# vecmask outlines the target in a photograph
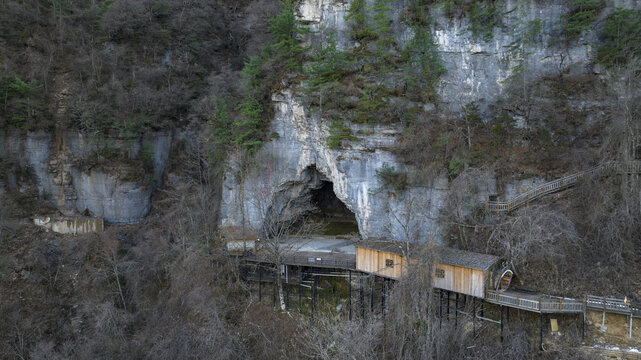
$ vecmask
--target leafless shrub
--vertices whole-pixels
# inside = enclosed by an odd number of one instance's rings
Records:
[[[307,330],[301,338],[300,343],[302,357],[313,359],[370,359],[377,358],[380,354],[377,353],[377,343],[382,335],[383,325],[381,321],[368,322],[366,321],[349,321],[332,319],[325,317],[321,317],[314,322],[314,326]]]

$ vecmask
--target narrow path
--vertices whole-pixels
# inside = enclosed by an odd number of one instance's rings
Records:
[[[499,212],[509,212],[519,208],[540,197],[563,190],[574,185],[584,178],[591,176],[604,174],[610,172],[614,172],[628,174],[637,174],[641,173],[641,161],[632,161],[623,163],[617,162],[610,162],[599,165],[587,170],[572,174],[538,186],[511,199],[506,201],[486,201],[482,204],[486,211]]]

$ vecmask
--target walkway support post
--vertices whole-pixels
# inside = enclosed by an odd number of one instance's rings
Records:
[[[259,265],[259,302],[262,302],[262,275],[263,275],[262,271],[262,267],[263,266]]]
[[[477,298],[473,297],[473,308],[472,315],[473,333],[474,338],[476,335],[475,327],[476,309],[476,299]]]
[[[382,314],[383,322],[385,322],[385,287],[386,279],[384,278],[382,278],[381,287],[381,310]]]
[[[274,280],[272,286],[273,292],[272,290],[273,306],[274,308],[276,305],[276,294],[278,290],[277,287],[277,276],[281,276],[280,275],[279,269],[275,269],[274,272]]]
[[[447,291],[447,296],[446,315],[447,320],[449,323],[449,319],[450,301],[450,291]]]
[[[458,304],[459,296],[458,291],[455,296],[455,328],[457,327],[458,323]]]
[[[364,284],[362,274],[360,277],[359,283],[360,281],[360,296],[361,314],[361,318],[364,319]]]
[[[290,304],[289,300],[290,296],[290,287],[288,286],[286,286],[286,301],[285,299],[286,310],[289,311]]]
[[[349,310],[349,319],[351,322],[352,318],[352,278],[352,274],[350,269],[349,271],[349,298],[348,302]]]
[[[586,309],[584,307],[584,310],[582,314],[582,342],[584,342],[585,334],[585,324],[586,312],[585,314]]]
[[[371,312],[370,316],[373,316],[374,310],[374,291],[376,283],[376,277],[374,276],[371,277],[370,286],[370,312]]]
[[[507,324],[509,327],[510,317],[510,307],[508,307],[506,308],[507,314]]]
[[[539,347],[540,351],[543,351],[542,342],[543,318],[543,314],[544,313],[540,312],[540,345]]]
[[[500,336],[501,344],[503,344],[504,337],[503,334],[504,325],[503,318],[503,305],[501,305],[500,308]]]
[[[299,315],[302,311],[301,309],[302,301],[302,282],[299,281],[298,290],[298,309]],[[302,281],[302,278],[301,279]]]
[[[439,329],[441,328],[442,322],[442,310],[443,294],[442,290],[439,290]]]
[[[313,280],[312,299],[311,318],[311,323],[313,327],[314,318],[315,304],[316,300],[317,282],[317,278],[314,274],[313,276]]]

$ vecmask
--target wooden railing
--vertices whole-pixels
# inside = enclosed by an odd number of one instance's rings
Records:
[[[542,297],[536,298],[526,297],[522,297],[512,294],[507,294],[492,290],[488,290],[486,294],[486,300],[489,302],[530,311],[538,312],[561,313],[579,313],[583,312],[583,301],[572,299],[558,299]]]
[[[351,254],[333,253],[329,253],[320,255],[316,254],[307,254],[303,253],[301,254],[284,255],[281,259],[282,264],[314,267],[353,270],[356,268],[356,260],[355,255]],[[245,257],[246,260],[260,262],[269,262],[273,263],[273,260],[268,257],[255,254]]]
[[[632,308],[630,302],[624,299],[620,299],[603,297],[588,295],[586,298],[586,304],[587,308],[595,310],[604,310],[608,312],[612,312],[623,313],[628,314],[632,312]]]
[[[514,198],[504,202],[500,201],[485,201],[483,205],[487,211],[504,212],[508,212],[516,209],[544,195],[560,191],[574,185],[583,178],[604,173],[608,171],[613,171],[621,173],[634,174],[641,173],[641,161],[633,161],[624,163],[614,162],[609,162],[594,167],[588,170],[569,175],[553,181],[545,183],[519,195]]]

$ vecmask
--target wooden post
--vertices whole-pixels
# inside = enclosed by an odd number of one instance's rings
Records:
[[[450,298],[450,291],[447,291],[447,297],[446,314],[446,318],[448,321],[449,322]]]
[[[314,274],[313,276],[313,280],[312,297],[311,317],[311,324],[313,325],[314,320],[315,302],[316,298],[317,282],[317,278]]]
[[[539,345],[540,351],[543,351],[542,342],[542,337],[543,319],[543,314],[544,313],[540,312],[540,347]]]
[[[376,277],[374,276],[371,277],[370,286],[370,308],[371,316],[373,316],[374,310],[374,291],[376,283]]]
[[[289,311],[290,303],[289,304],[290,292],[290,288],[288,284],[286,287],[286,301],[285,299],[286,310]]]
[[[584,342],[585,334],[585,311],[582,315],[582,343]]]
[[[607,329],[607,327],[605,325],[606,307],[606,298],[604,295],[603,300],[603,309],[602,320],[601,331],[606,331]]]
[[[350,269],[349,271],[349,298],[348,302],[349,310],[349,319],[351,322],[352,318],[352,278],[352,274]]]
[[[500,308],[500,330],[501,330],[500,334],[501,344],[503,344],[503,338],[504,340],[503,333],[504,326],[503,323],[503,305],[501,305]]]
[[[508,307],[506,308],[507,314],[507,324],[509,327],[510,317],[510,307]]]
[[[458,291],[455,296],[455,328],[457,327],[458,323],[458,302],[459,296]]]
[[[299,280],[298,293],[298,310],[299,314],[302,313],[301,307],[302,303],[302,282],[302,275],[300,279],[301,280]]]
[[[277,287],[277,276],[280,276],[280,269],[275,269],[274,274],[274,279],[272,289],[273,289],[272,293],[273,301],[273,307],[277,306],[276,305],[276,294],[278,290]]]
[[[259,302],[262,302],[262,266],[259,265]]]
[[[473,329],[473,333],[474,339],[476,334],[475,330],[475,326],[476,310],[476,299],[477,298],[473,297],[473,304],[472,319]]]
[[[360,281],[360,296],[361,314],[361,318],[364,319],[364,289],[363,278],[361,274],[360,278],[359,283]]]
[[[632,321],[633,317],[631,312],[630,316],[629,333],[629,338],[632,339],[632,325],[633,325]]]
[[[383,322],[385,322],[385,285],[386,279],[384,278],[382,278],[381,289],[381,310],[382,314]]]
[[[441,328],[442,322],[442,310],[443,294],[442,290],[439,290],[439,328]]]

